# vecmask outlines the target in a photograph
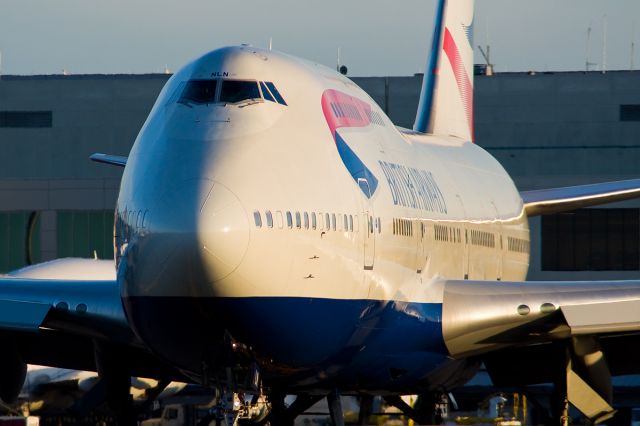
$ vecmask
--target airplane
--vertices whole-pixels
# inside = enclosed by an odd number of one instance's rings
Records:
[[[100,379],[97,373],[93,371],[82,371],[35,365],[28,365],[24,384],[18,397],[18,406],[31,414],[50,413],[66,413],[70,410],[76,410],[76,412],[88,412],[101,402],[100,394],[102,390],[96,385],[100,384]],[[134,401],[141,405],[148,402],[149,393],[157,390],[158,382],[152,379],[132,377],[130,384],[130,394]],[[152,395],[157,400],[161,400],[177,394],[187,387],[187,383],[172,382],[160,391]]]
[[[640,197],[640,179],[520,192],[501,165],[473,141],[473,0],[438,0],[433,38],[413,129],[397,128],[374,101],[351,80],[329,68],[279,52],[244,45],[219,48],[195,59],[173,75],[162,89],[128,156],[94,154],[92,160],[125,168],[114,216],[115,278],[97,279],[50,265],[39,265],[38,278],[0,278],[0,329],[5,350],[0,351],[0,398],[10,401],[23,385],[25,362],[96,371],[106,383],[108,401],[121,412],[121,423],[133,422],[126,407],[130,375],[198,383],[218,391],[219,416],[224,425],[236,424],[242,413],[251,412],[250,401],[269,400],[270,414],[249,419],[258,424],[288,425],[309,406],[326,397],[334,425],[344,425],[340,395],[381,396],[418,421],[432,418],[434,403],[415,410],[400,401],[399,395],[422,394],[439,403],[439,394],[467,382],[483,362],[496,385],[523,385],[544,382],[555,383],[554,421],[566,423],[570,403],[594,423],[613,417],[611,376],[639,371],[628,346],[637,344],[640,321],[640,281],[526,282],[530,248],[529,217]],[[297,396],[289,406],[283,403],[287,394]],[[74,260],[91,269],[90,260]]]

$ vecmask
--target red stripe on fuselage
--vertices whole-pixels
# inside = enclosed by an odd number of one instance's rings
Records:
[[[457,46],[448,28],[445,28],[443,47],[451,65],[462,100],[468,122],[472,141],[474,138],[473,109],[473,87],[469,75],[466,70]]]

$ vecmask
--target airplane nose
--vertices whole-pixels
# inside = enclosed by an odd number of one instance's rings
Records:
[[[249,246],[249,219],[239,198],[225,184],[205,178],[194,178],[171,183],[162,189],[157,202],[149,210],[144,229],[126,249],[119,267],[123,302],[128,319],[138,337],[155,353],[186,370],[199,371],[206,353],[208,357],[217,350],[218,339],[223,331],[217,312],[208,304],[209,297],[219,295],[224,282],[214,284],[230,276],[240,266]]]
[[[236,195],[223,184],[215,182],[201,209],[198,226],[198,238],[199,248],[202,252],[202,260],[208,273],[210,283],[222,280],[233,272],[240,264],[246,253],[249,242],[249,226],[247,213]]]
[[[249,224],[246,212],[239,198],[225,185],[217,181],[198,178],[174,183],[164,191],[145,217],[145,225],[136,238],[131,241],[121,261],[127,273],[123,292],[124,296],[152,295],[163,296],[210,295],[215,288],[211,285],[229,276],[242,262],[249,245]]]

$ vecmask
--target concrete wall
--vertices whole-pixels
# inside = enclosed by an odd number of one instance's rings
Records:
[[[3,76],[0,80],[0,111],[52,111],[52,128],[0,128],[0,211],[40,211],[41,261],[57,257],[56,220],[55,212],[61,210],[105,210],[114,208],[117,197],[122,169],[98,164],[88,160],[89,155],[95,152],[127,155],[129,150],[157,95],[167,79],[166,75],[91,75],[87,76]]]
[[[52,111],[52,128],[0,128],[0,211],[42,210],[40,227],[42,260],[56,257],[56,227],[55,212],[59,210],[105,210],[114,208],[122,169],[93,163],[86,158],[94,152],[126,155],[168,75],[3,76],[0,80],[0,111]],[[492,153],[512,176],[517,186],[523,190],[639,177],[640,173],[640,122],[620,122],[620,104],[640,104],[640,73],[623,72],[587,73],[539,73],[537,74],[513,73],[476,77],[475,118],[477,143]],[[354,77],[354,81],[370,94],[398,126],[411,128],[413,122],[423,76],[408,77]],[[532,222],[532,258],[531,279],[640,278],[640,272],[545,272],[540,270],[540,221],[535,217]],[[640,207],[640,202],[632,201],[618,205]]]
[[[620,104],[640,104],[640,73],[612,72],[605,74],[576,72],[572,73],[540,74],[530,76],[526,74],[502,74],[491,78],[485,77],[477,79],[476,100],[476,131],[478,143],[490,151],[504,166],[522,189],[539,188],[551,185],[567,185],[608,180],[638,177],[640,154],[640,122],[620,122]]]
[[[636,178],[640,177],[640,122],[620,122],[620,105],[640,104],[640,73],[625,72],[593,73],[571,72],[573,73],[513,74],[500,74],[494,77],[476,78],[475,119],[477,142],[497,158],[513,178],[518,188],[522,190]],[[571,272],[541,271],[541,225],[539,217],[530,219],[532,253],[529,279],[537,280],[558,279],[640,279],[639,271],[591,271]],[[610,205],[606,207],[640,207],[640,202],[636,200]]]

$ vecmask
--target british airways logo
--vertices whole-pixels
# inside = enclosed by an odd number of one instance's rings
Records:
[[[339,154],[345,166],[366,197],[371,198],[376,191],[378,184],[378,179],[364,163],[356,153],[338,133],[338,129],[343,127],[358,128],[363,128],[373,124],[384,125],[382,119],[372,110],[370,105],[354,97],[342,92],[330,89],[324,92],[321,99],[321,103],[324,115],[335,142]],[[366,180],[367,185],[360,184]]]

